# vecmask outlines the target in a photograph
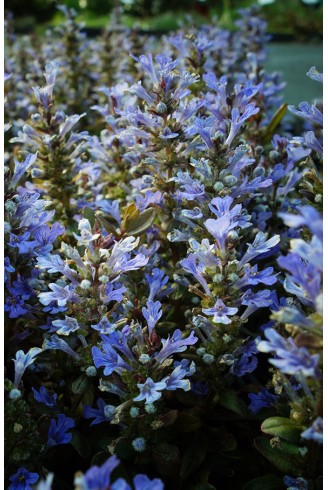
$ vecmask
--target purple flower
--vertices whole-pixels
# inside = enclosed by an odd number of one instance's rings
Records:
[[[158,321],[161,317],[162,316],[161,303],[158,301],[155,302],[151,301],[147,301],[146,307],[143,307],[142,310],[143,315],[147,322],[149,335],[150,336]]]
[[[149,376],[144,384],[137,384],[137,386],[140,390],[140,394],[134,398],[134,401],[140,401],[145,400],[146,404],[152,403],[161,398],[161,391],[166,389],[166,384],[164,381],[158,382],[154,382]]]
[[[228,318],[228,316],[232,316],[236,314],[238,312],[238,308],[226,306],[221,299],[218,299],[215,304],[214,307],[201,310],[207,315],[210,316],[214,315],[212,320],[214,323],[218,323],[227,324],[231,323],[231,319]]]
[[[276,403],[280,396],[271,394],[267,389],[268,388],[262,388],[259,393],[253,394],[255,393],[250,393],[248,396],[251,401],[249,408],[253,413],[257,413],[260,409],[266,407],[270,407],[274,404]]]
[[[63,414],[58,414],[57,421],[55,419],[51,419],[50,423],[50,427],[48,433],[48,439],[47,443],[48,447],[60,444],[66,444],[70,442],[72,438],[72,434],[66,432],[75,426],[75,423],[73,419],[67,417]]]
[[[112,420],[115,414],[116,407],[112,405],[106,405],[103,399],[99,398],[97,401],[97,409],[91,407],[87,405],[84,406],[83,412],[83,416],[88,419],[94,419],[90,425],[95,425],[104,422],[108,422]]]
[[[20,467],[17,472],[13,475],[9,477],[9,479],[12,483],[11,484],[8,488],[8,490],[32,490],[31,483],[32,485],[36,483],[39,478],[39,474],[30,472],[28,470],[23,467]]]
[[[179,136],[179,133],[175,133],[171,131],[169,127],[165,127],[159,134],[159,138],[166,140],[171,139],[173,139]]]
[[[305,439],[309,440],[313,440],[319,443],[319,444],[323,444],[323,421],[322,417],[317,417],[313,423],[309,428],[302,432],[301,436]]]
[[[260,352],[275,352],[276,357],[269,360],[271,364],[272,364],[286,374],[295,375],[300,372],[306,377],[310,376],[315,378],[318,374],[317,366],[320,358],[319,354],[311,355],[305,347],[298,347],[292,338],[285,339],[272,328],[268,328],[263,332],[268,340],[259,342],[257,347]]]
[[[33,387],[32,388],[33,394],[34,392],[34,397],[36,401],[45,405],[49,407],[55,407],[57,402],[57,395],[56,393],[52,394],[49,393],[47,389],[43,386],[41,386],[39,391]]]

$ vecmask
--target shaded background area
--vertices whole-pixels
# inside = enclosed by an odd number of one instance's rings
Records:
[[[84,22],[89,34],[96,35],[115,18],[121,26],[151,32],[159,35],[178,28],[188,18],[196,26],[213,20],[224,28],[235,29],[234,22],[238,15],[237,10],[258,3],[261,7],[262,15],[268,23],[268,32],[272,34],[272,40],[268,45],[268,59],[265,66],[268,71],[281,71],[287,84],[284,92],[286,103],[297,104],[303,100],[312,100],[322,98],[322,85],[315,83],[306,77],[306,73],[311,66],[316,66],[317,70],[322,71],[322,41],[323,25],[322,18],[323,0],[151,0],[64,0],[60,2],[56,0],[5,0],[5,9],[13,14],[15,32],[30,32],[42,34],[47,28],[61,23],[64,15],[56,8],[59,3],[75,9],[79,14],[78,19]]]

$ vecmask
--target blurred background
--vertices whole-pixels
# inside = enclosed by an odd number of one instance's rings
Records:
[[[131,28],[160,35],[177,28],[186,21],[186,16],[196,26],[212,20],[227,29],[235,29],[234,22],[238,16],[238,10],[256,3],[260,5],[262,14],[268,24],[268,31],[272,36],[268,48],[268,59],[266,67],[269,71],[280,70],[288,83],[285,92],[285,96],[289,103],[297,104],[302,100],[311,100],[322,97],[322,87],[304,76],[312,65],[322,72],[323,0],[61,0],[5,0],[5,11],[10,11],[13,15],[13,22],[16,33],[43,33],[47,28],[61,23],[64,15],[56,8],[59,3],[75,9],[79,13],[78,20],[84,22],[86,30],[90,36],[96,35],[115,18],[119,26]]]

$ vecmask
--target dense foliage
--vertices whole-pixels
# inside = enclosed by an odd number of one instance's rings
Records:
[[[72,11],[63,8],[67,21],[44,37],[18,37],[8,28],[5,67],[5,291],[6,489],[146,490],[175,489],[320,489],[321,479],[322,409],[322,113],[319,106],[305,102],[288,110],[305,122],[299,136],[279,94],[284,85],[278,74],[264,72],[266,25],[252,10],[241,10],[236,32],[221,30],[214,25],[185,29],[158,40],[108,29],[97,39],[87,40]],[[313,67],[308,74],[318,84],[323,78]]]

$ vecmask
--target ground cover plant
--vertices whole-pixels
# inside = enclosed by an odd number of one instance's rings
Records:
[[[5,87],[5,433],[5,487],[13,490],[46,489],[114,490],[299,489],[321,489],[322,397],[322,113],[319,105],[304,102],[297,108],[282,103],[280,92],[285,85],[278,74],[264,72],[266,26],[254,9],[241,10],[234,33],[207,24],[198,30],[190,26],[157,40],[108,27],[99,38],[87,39],[72,10],[61,7],[67,20],[41,38],[34,36],[16,37],[8,21],[6,34]],[[322,75],[309,66],[308,77],[321,84]]]

